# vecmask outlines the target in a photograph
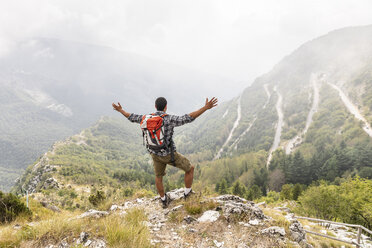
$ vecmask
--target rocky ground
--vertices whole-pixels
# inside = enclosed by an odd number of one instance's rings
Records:
[[[141,224],[144,228],[148,227],[150,242],[153,247],[185,247],[189,248],[226,247],[235,247],[240,248],[255,247],[352,247],[338,243],[327,242],[330,240],[319,239],[306,235],[304,228],[310,230],[351,241],[356,239],[356,233],[349,229],[341,226],[332,225],[324,227],[312,222],[304,221],[299,222],[287,207],[268,208],[265,203],[255,203],[233,195],[223,195],[215,197],[205,197],[200,194],[194,194],[186,200],[183,199],[183,189],[177,189],[167,193],[172,200],[168,208],[162,208],[158,197],[150,198],[139,198],[125,201],[120,204],[114,204],[106,211],[100,211],[92,209],[79,215],[72,215],[66,222],[80,221],[92,223],[112,217],[115,219],[124,217],[134,209],[138,209],[145,214],[145,220]],[[72,248],[77,247],[105,248],[109,246],[104,236],[91,233],[92,229],[88,230],[83,229],[68,236],[61,236],[60,240],[44,238],[42,244],[31,240],[20,247]],[[372,247],[369,237],[363,236],[363,247]],[[44,202],[43,207],[48,208],[59,214],[60,210]],[[27,227],[41,225],[43,221],[27,223]],[[15,224],[12,229],[22,229],[26,226]]]
[[[144,222],[149,229],[151,234],[151,243],[156,247],[244,247],[312,247],[306,240],[305,233],[301,225],[296,219],[292,219],[280,227],[277,221],[268,216],[266,216],[258,205],[254,203],[233,195],[224,195],[213,198],[204,198],[196,194],[189,199],[185,200],[182,198],[183,194],[183,188],[169,192],[169,196],[173,200],[167,209],[163,209],[160,204],[158,197],[152,198],[139,198],[131,201],[127,201],[120,205],[112,205],[109,211],[103,211],[91,210],[75,218],[101,218],[108,215],[125,215],[128,210],[132,208],[139,208],[144,210],[149,220]],[[62,240],[58,245],[48,245],[47,248],[55,248],[72,247],[79,244],[85,247],[106,247],[105,240],[90,238],[89,233],[82,232],[79,237],[75,238],[72,244]]]

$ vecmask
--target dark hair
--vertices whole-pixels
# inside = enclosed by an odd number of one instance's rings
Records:
[[[163,97],[158,97],[155,102],[156,109],[159,111],[164,111],[165,108],[167,104],[167,100]]]

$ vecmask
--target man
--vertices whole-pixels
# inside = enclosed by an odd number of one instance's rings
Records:
[[[218,99],[214,97],[210,100],[206,99],[205,105],[201,108],[189,114],[186,114],[182,116],[170,115],[166,115],[167,107],[167,100],[163,97],[158,97],[155,102],[155,107],[158,111],[154,114],[158,116],[163,116],[164,124],[164,138],[169,147],[167,147],[161,151],[156,151],[149,149],[149,151],[152,157],[156,177],[155,179],[156,187],[161,198],[163,208],[167,207],[170,201],[169,197],[165,194],[162,180],[166,173],[165,174],[166,165],[170,164],[185,171],[184,181],[185,185],[184,197],[185,199],[191,194],[192,190],[191,188],[193,180],[194,167],[186,157],[176,151],[176,147],[173,141],[173,131],[174,127],[180,126],[191,122],[202,114],[207,110],[217,106]],[[141,123],[144,116],[126,112],[119,103],[117,105],[113,103],[112,105],[115,110],[123,114],[130,122]]]

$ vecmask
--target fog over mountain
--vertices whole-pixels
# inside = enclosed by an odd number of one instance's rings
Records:
[[[237,92],[242,90],[256,78],[269,70],[283,57],[291,53],[293,49],[314,38],[333,30],[348,26],[372,24],[371,8],[372,4],[369,0],[354,0],[303,1],[289,0],[281,1],[269,0],[257,1],[237,0],[232,2],[224,0],[188,1],[176,0],[153,1],[141,0],[111,0],[107,2],[99,0],[82,0],[77,2],[73,0],[59,1],[36,0],[32,1],[10,0],[2,0],[0,11],[0,56],[16,48],[17,41],[37,37],[53,38],[107,46],[118,50],[137,54],[215,75],[219,75],[231,79],[230,83],[223,82],[208,84],[208,87],[224,89],[225,93],[219,97],[227,100],[235,96]]]

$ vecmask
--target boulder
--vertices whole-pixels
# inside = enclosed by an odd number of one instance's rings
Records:
[[[51,178],[46,179],[42,187],[43,189],[56,188],[60,188],[60,187],[57,180],[55,178],[51,177]]]
[[[167,193],[170,199],[172,200],[176,200],[180,199],[184,197],[184,189],[182,188],[178,188],[180,189],[177,189],[170,191]]]
[[[60,212],[60,210],[57,206],[51,205],[48,203],[44,201],[42,201],[40,202],[42,206],[53,211],[54,212]]]
[[[90,210],[80,215],[78,218],[84,218],[89,217],[96,218],[100,218],[104,216],[107,216],[109,213],[106,211],[100,211],[92,209],[90,209]]]
[[[299,243],[304,240],[306,240],[306,233],[303,228],[301,224],[298,222],[293,222],[290,226],[289,228],[292,240]]]
[[[205,211],[202,216],[198,218],[198,222],[214,222],[219,218],[220,214],[218,211],[208,210],[209,211]]]
[[[223,214],[228,221],[230,221],[232,217],[237,215],[239,216],[243,215],[253,219],[263,220],[268,218],[263,214],[263,213],[261,209],[254,204],[256,203],[248,201],[243,198],[233,195],[223,195],[218,197],[214,198],[221,206],[220,208],[223,210]]]
[[[281,227],[275,226],[274,226],[261,230],[262,235],[263,234],[269,234],[271,236],[280,237],[284,237],[285,235],[285,229]]]

